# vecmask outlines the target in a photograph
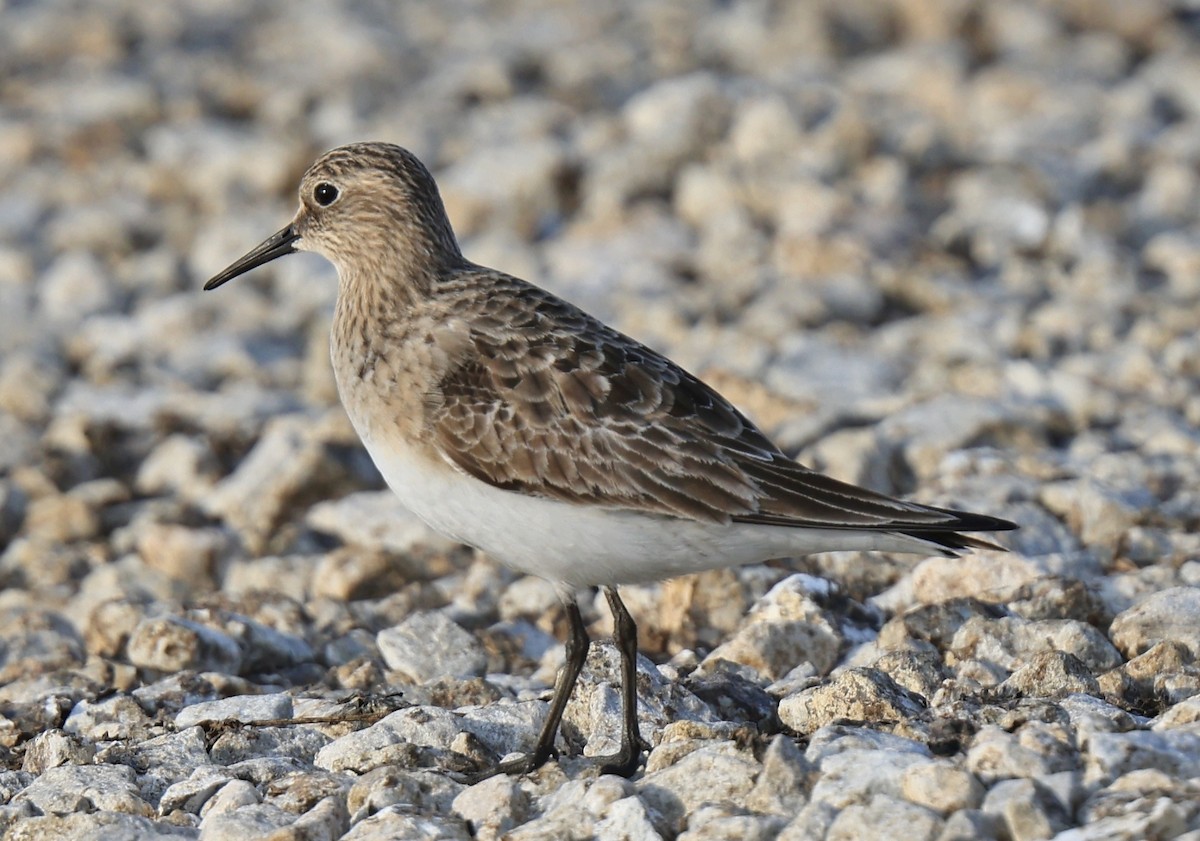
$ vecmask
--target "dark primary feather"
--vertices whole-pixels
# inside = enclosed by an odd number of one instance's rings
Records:
[[[929,540],[950,549],[992,545],[955,532],[1005,530],[1016,526],[1001,519],[904,502],[818,474],[788,458],[722,396],[669,360],[543,290],[501,273],[469,266],[443,280],[433,294],[451,296],[455,313],[469,328],[471,338],[427,400],[429,434],[444,456],[469,474],[496,487],[563,501],[588,503],[717,523],[743,522],[784,526],[897,531]]]

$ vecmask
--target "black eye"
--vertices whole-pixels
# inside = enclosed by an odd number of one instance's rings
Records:
[[[338,196],[338,189],[333,185],[324,181],[314,188],[314,198],[316,202],[322,206],[329,206]]]

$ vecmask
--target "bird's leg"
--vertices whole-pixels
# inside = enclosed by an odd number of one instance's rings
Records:
[[[498,764],[495,768],[482,772],[474,777],[474,782],[499,774],[524,774],[529,773],[541,766],[555,753],[554,744],[566,706],[587,657],[590,641],[577,604],[573,599],[565,604],[569,625],[569,634],[565,646],[565,661],[557,675],[550,710],[541,730],[533,752]]]
[[[601,771],[628,777],[635,773],[641,763],[644,743],[640,735],[637,718],[637,685],[636,681],[637,627],[620,598],[615,587],[604,587],[605,593],[614,621],[614,642],[620,653],[622,678],[621,695],[622,729],[621,747],[617,754],[601,758]]]

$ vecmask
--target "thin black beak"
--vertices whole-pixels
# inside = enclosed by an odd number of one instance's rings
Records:
[[[230,266],[209,280],[204,286],[204,290],[211,290],[248,271],[282,256],[293,253],[297,250],[293,243],[300,238],[293,224],[289,224],[250,251]]]

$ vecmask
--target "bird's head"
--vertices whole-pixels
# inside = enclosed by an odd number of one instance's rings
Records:
[[[342,278],[368,275],[420,283],[422,276],[463,260],[432,175],[409,150],[387,143],[359,143],[335,148],[321,157],[303,175],[299,189],[299,208],[291,223],[265,240],[206,283],[204,289],[211,290],[254,268],[298,250],[319,253],[334,264]]]

